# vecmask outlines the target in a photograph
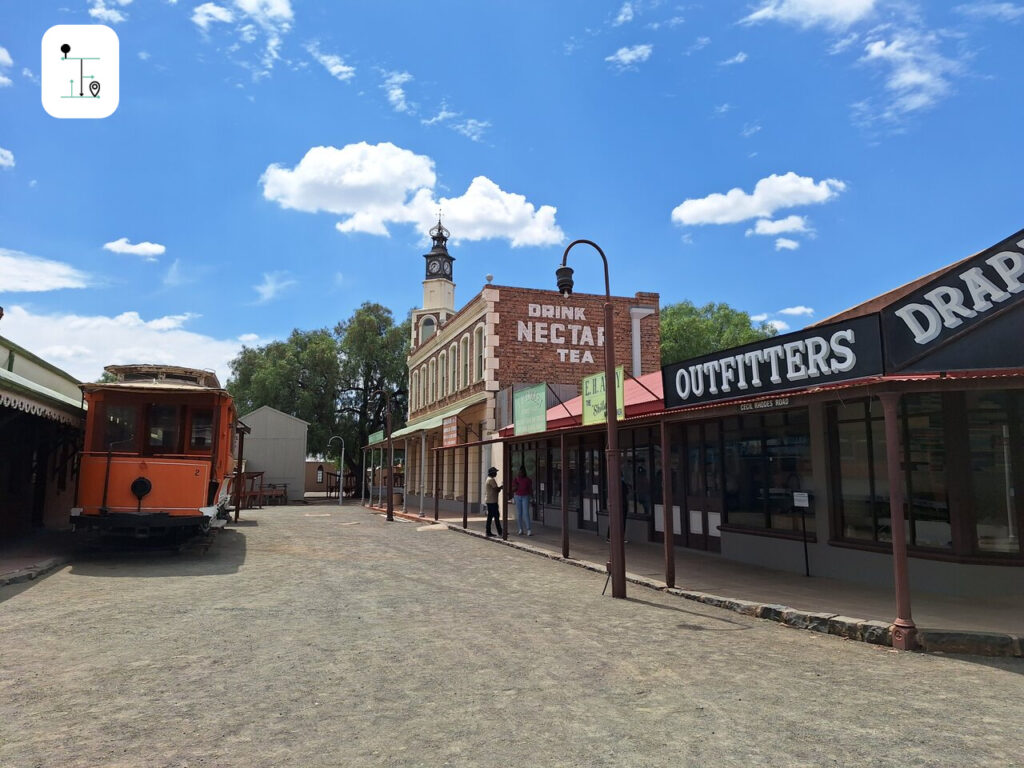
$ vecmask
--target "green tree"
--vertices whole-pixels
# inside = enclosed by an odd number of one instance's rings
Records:
[[[409,320],[396,326],[390,310],[378,304],[365,303],[347,320],[338,324],[333,330],[293,331],[287,340],[272,342],[260,347],[244,347],[231,364],[232,375],[227,387],[234,397],[239,415],[267,405],[309,422],[307,445],[310,454],[325,452],[334,457],[340,454],[339,441],[327,442],[336,435],[345,439],[346,465],[359,476],[362,459],[361,447],[366,444],[370,434],[384,428],[385,400],[378,393],[384,389],[391,394],[392,430],[404,425],[407,402],[405,388],[409,333]]]
[[[316,452],[319,446],[325,446],[337,423],[337,405],[342,387],[338,341],[328,329],[305,331],[295,329],[286,341],[276,341],[257,348],[245,347],[231,363],[232,377],[227,386],[235,399],[238,412],[242,416],[265,404],[309,422],[307,444],[311,452]]]
[[[736,346],[775,336],[778,331],[766,322],[753,323],[748,313],[734,309],[723,303],[710,303],[699,307],[688,300],[663,307],[660,313],[661,359],[663,366]]]
[[[404,426],[407,409],[407,362],[410,334],[410,319],[396,326],[390,309],[376,303],[366,302],[346,321],[338,324],[334,331],[341,350],[341,369],[344,385],[339,404],[340,419],[337,432],[346,442],[346,465],[361,472],[361,447],[367,443],[369,435],[385,427],[385,399],[380,393],[389,392],[392,420],[392,432]],[[332,456],[340,447],[336,444],[331,446]]]

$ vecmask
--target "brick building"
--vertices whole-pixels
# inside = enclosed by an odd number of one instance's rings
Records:
[[[578,293],[565,300],[557,291],[487,284],[457,312],[455,308],[454,258],[447,249],[448,231],[440,223],[430,233],[434,245],[424,257],[423,306],[413,312],[408,366],[409,410],[407,427],[395,431],[393,446],[405,459],[405,506],[412,510],[432,506],[438,485],[441,507],[462,507],[463,500],[479,505],[488,466],[502,466],[501,445],[486,442],[497,437],[497,431],[512,421],[512,391],[540,383],[547,383],[549,406],[577,396],[582,378],[603,370],[605,337],[603,317],[605,296]],[[628,377],[660,370],[659,294],[639,293],[632,297],[613,297],[616,363],[624,366]],[[467,448],[437,452],[438,466],[434,467],[434,450],[442,445],[445,425],[449,440]],[[380,464],[385,444],[379,438],[369,446],[372,465]]]

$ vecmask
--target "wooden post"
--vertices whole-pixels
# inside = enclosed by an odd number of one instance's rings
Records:
[[[672,495],[672,485],[669,438],[667,425],[663,419],[660,425],[662,488],[664,536],[665,578],[666,587],[671,588],[675,586],[674,524],[674,501]]]
[[[562,557],[569,558],[569,532],[568,527],[569,523],[568,504],[568,459],[566,453],[565,436],[564,431],[560,436],[561,478],[561,497],[562,543]]]

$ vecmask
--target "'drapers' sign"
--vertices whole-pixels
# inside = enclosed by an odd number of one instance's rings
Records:
[[[899,370],[968,329],[1005,310],[1024,298],[1024,229],[1014,235],[951,269],[886,308],[882,314],[888,370]]]
[[[794,389],[882,374],[881,338],[877,314],[780,336],[663,367],[662,372],[666,408],[670,408]]]

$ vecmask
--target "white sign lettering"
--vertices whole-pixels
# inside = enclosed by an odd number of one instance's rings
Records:
[[[1015,251],[1001,251],[984,261],[992,270],[988,275],[983,267],[975,266],[957,275],[966,291],[957,286],[941,285],[927,292],[923,298],[928,302],[909,302],[895,311],[913,335],[915,343],[925,345],[939,337],[943,328],[954,329],[963,324],[964,320],[988,311],[997,303],[1003,302],[1024,290],[1024,284],[1020,279],[1024,273],[1024,255]],[[1024,250],[1024,239],[1015,244]]]
[[[591,364],[595,362],[593,352],[586,347],[604,347],[604,326],[590,326],[587,320],[584,307],[578,307],[543,304],[527,304],[527,314],[529,318],[542,318],[544,319],[517,320],[517,341],[530,343],[551,344],[559,347],[556,351],[560,362]]]

